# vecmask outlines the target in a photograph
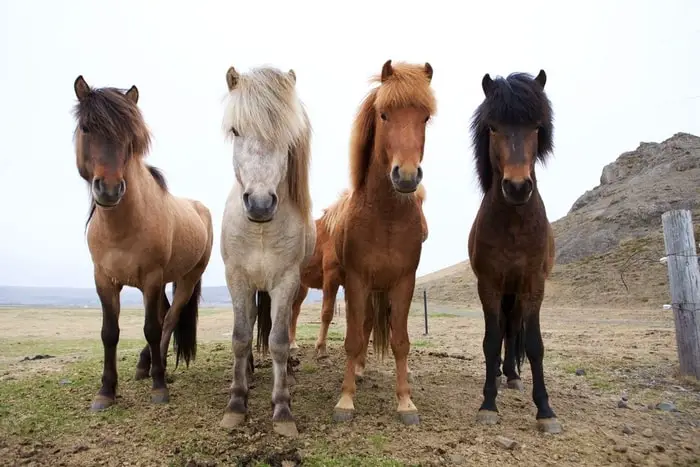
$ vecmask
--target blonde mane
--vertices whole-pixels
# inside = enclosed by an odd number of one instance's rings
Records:
[[[295,88],[296,76],[293,69],[286,73],[272,67],[258,67],[240,75],[232,66],[227,73],[227,80],[229,91],[222,126],[227,136],[231,137],[236,133],[242,136],[254,138],[268,147],[288,152],[287,182],[291,200],[296,204],[306,222],[311,222],[312,210],[309,182],[309,171],[311,156],[311,125],[305,108],[298,96]]]
[[[357,190],[364,184],[369,167],[374,145],[376,118],[378,112],[405,107],[416,107],[424,109],[432,116],[436,113],[437,104],[433,91],[430,85],[431,80],[426,71],[426,65],[417,65],[400,62],[393,64],[388,62],[392,70],[391,75],[382,82],[381,74],[372,77],[370,82],[377,82],[381,84],[370,91],[361,105],[352,126],[350,145],[350,168],[351,178],[350,183],[353,190]]]

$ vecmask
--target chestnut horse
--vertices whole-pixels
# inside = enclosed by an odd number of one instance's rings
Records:
[[[168,403],[169,395],[165,377],[166,357],[171,335],[175,337],[176,366],[182,357],[188,366],[196,353],[196,333],[202,274],[208,265],[214,236],[210,211],[201,202],[176,197],[169,193],[165,179],[158,169],[143,162],[150,145],[150,135],[138,105],[139,91],[134,85],[126,92],[113,88],[90,88],[81,75],[74,81],[74,90],[78,100],[74,110],[77,125],[74,133],[77,169],[80,175],[90,186],[91,209],[87,224],[87,240],[94,267],[95,286],[102,306],[103,318],[101,335],[104,348],[104,364],[101,388],[92,403],[92,410],[102,410],[114,404],[117,384],[116,352],[119,336],[120,293],[124,285],[135,287],[143,293],[145,309],[144,333],[148,344],[141,353],[136,372],[136,380],[152,376],[152,402]],[[165,285],[173,282],[173,305],[169,304],[165,292]]]
[[[374,78],[381,83],[371,90],[362,103],[353,124],[350,148],[350,195],[342,212],[330,230],[338,260],[345,274],[346,323],[345,347],[347,358],[341,396],[334,409],[334,420],[347,421],[353,418],[356,388],[355,375],[356,365],[364,359],[364,344],[372,331],[375,354],[382,359],[390,344],[396,364],[396,392],[398,399],[398,414],[405,424],[419,424],[418,410],[411,400],[407,359],[410,346],[407,323],[422,246],[421,210],[414,194],[423,178],[421,164],[424,153],[426,123],[436,111],[436,101],[431,86],[433,70],[430,64],[418,65],[400,63],[394,64],[389,60],[384,63],[380,76]]]
[[[346,205],[345,201],[349,198],[349,191],[345,190],[337,201],[324,211],[322,217],[316,220],[317,238],[313,256],[301,272],[301,284],[293,305],[292,318],[290,325],[290,332],[291,348],[296,349],[296,327],[302,304],[310,288],[323,290],[323,298],[321,314],[321,325],[315,347],[317,358],[328,358],[327,339],[328,330],[333,318],[338,288],[344,284],[344,276],[335,252],[335,245],[329,235],[329,227],[340,214],[339,211]],[[427,241],[428,233],[427,222],[421,208],[425,200],[426,192],[422,183],[415,192],[416,201],[421,209],[421,225],[423,229],[423,242]],[[364,360],[356,368],[356,375],[361,377],[364,367]],[[363,355],[366,355],[370,335],[366,335]]]
[[[273,384],[272,393],[272,421],[274,431],[285,436],[296,436],[298,432],[291,410],[291,399],[288,380],[289,330],[292,304],[300,284],[300,269],[312,254],[316,237],[309,186],[311,127],[306,111],[296,91],[296,73],[292,70],[284,72],[272,67],[261,67],[240,74],[231,66],[227,71],[228,99],[223,118],[224,131],[233,142],[233,163],[234,181],[226,203],[222,222],[221,249],[228,288],[231,296],[234,319],[232,342],[233,352],[233,374],[230,398],[220,425],[226,428],[234,428],[244,423],[248,410],[249,381],[252,374],[252,341],[254,324],[258,320],[258,342],[264,353],[269,349],[272,359]]]
[[[546,75],[543,69],[536,77],[523,73],[513,73],[506,78],[498,77],[494,80],[487,74],[481,79],[485,98],[473,115],[471,126],[476,171],[484,196],[469,235],[468,247],[471,268],[476,276],[479,297],[484,311],[485,333],[483,343],[486,371],[482,402],[477,418],[482,424],[498,423],[497,394],[497,377],[503,339],[506,343],[503,370],[511,387],[521,386],[520,378],[514,368],[516,361],[519,370],[526,354],[531,366],[533,386],[532,396],[537,409],[536,419],[541,430],[559,434],[561,426],[549,404],[543,373],[544,348],[540,327],[540,308],[543,300],[546,280],[552,269],[555,252],[553,231],[547,217],[543,201],[538,190],[535,169],[536,162],[545,163],[553,148],[553,116],[550,102],[544,91]]]

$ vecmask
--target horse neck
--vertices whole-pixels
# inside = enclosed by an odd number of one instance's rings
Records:
[[[95,217],[106,226],[109,232],[115,235],[132,232],[135,226],[142,225],[147,215],[149,201],[152,201],[153,188],[157,188],[157,184],[143,162],[138,159],[134,159],[127,165],[124,175],[126,183],[126,192],[117,206],[111,209],[104,209],[97,207]]]

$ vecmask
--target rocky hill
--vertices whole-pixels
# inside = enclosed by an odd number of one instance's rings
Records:
[[[669,209],[691,209],[696,226],[696,239],[700,238],[700,137],[685,133],[679,133],[660,143],[641,143],[637,149],[624,153],[603,169],[599,185],[578,198],[566,216],[553,223],[557,247],[556,266],[548,284],[545,305],[556,306],[590,306],[659,307],[668,301],[667,269],[658,259],[664,255],[661,214]],[[416,287],[416,300],[426,289],[431,301],[460,303],[470,306],[478,306],[475,279],[466,261],[451,267],[419,278]]]

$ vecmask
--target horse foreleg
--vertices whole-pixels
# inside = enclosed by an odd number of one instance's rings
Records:
[[[257,315],[257,310],[254,300],[255,290],[249,287],[244,279],[227,271],[226,274],[227,284],[231,298],[234,318],[234,323],[232,337],[233,356],[232,381],[230,389],[230,398],[224,412],[223,418],[220,425],[225,428],[233,428],[242,424],[245,420],[248,408],[248,402],[249,384],[248,379],[252,372],[252,349],[253,329]]]
[[[483,351],[485,359],[486,375],[483,391],[484,398],[477,415],[477,421],[484,424],[497,424],[499,416],[496,401],[498,383],[497,370],[500,364],[500,357],[504,333],[499,322],[501,303],[501,291],[478,279],[478,291],[484,314],[485,326],[485,333],[483,341]]]
[[[321,317],[321,324],[317,340],[315,346],[316,356],[320,359],[328,357],[327,344],[327,338],[329,327],[332,321],[334,313],[337,293],[340,285],[338,278],[332,274],[324,275],[322,304]]]
[[[533,400],[537,408],[536,416],[538,427],[541,431],[555,434],[562,432],[562,427],[550,405],[544,379],[543,366],[544,347],[540,327],[540,308],[543,295],[543,291],[523,303],[524,316],[527,321],[525,338],[526,354],[531,367],[533,388],[532,393]]]
[[[146,312],[144,329],[144,333],[150,349],[151,362],[152,392],[151,398],[153,403],[166,403],[170,400],[167,385],[165,379],[165,372],[164,359],[160,348],[162,329],[160,315],[163,305],[162,301],[164,297],[164,288],[162,272],[151,274],[146,278],[143,290],[144,302]]]
[[[334,408],[333,417],[335,421],[340,422],[352,420],[354,413],[354,397],[356,392],[355,371],[355,364],[363,349],[363,324],[369,291],[363,283],[360,277],[348,271],[346,275],[345,286],[345,295],[347,303],[346,312],[346,330],[344,346],[346,353],[346,365],[340,398]]]
[[[101,335],[104,351],[102,385],[91,405],[91,409],[95,411],[106,409],[115,403],[118,378],[116,362],[116,352],[120,334],[119,323],[121,285],[116,285],[107,277],[100,273],[96,272],[95,277],[96,290],[101,303],[103,317]]]
[[[273,385],[272,394],[273,414],[272,419],[274,431],[285,436],[297,436],[298,432],[291,410],[291,399],[288,381],[288,363],[290,348],[290,339],[288,330],[291,306],[299,287],[300,281],[298,270],[294,270],[287,273],[282,279],[269,293],[271,300],[271,315],[272,325],[269,338],[269,347],[272,360],[273,374]]]
[[[396,372],[396,394],[398,401],[397,411],[403,423],[408,424],[419,424],[418,410],[411,399],[411,389],[408,380],[408,356],[410,349],[410,344],[408,332],[408,317],[415,286],[415,274],[404,276],[389,292],[389,300],[391,304],[391,312],[390,317],[391,333],[390,337],[392,352],[395,358]]]

